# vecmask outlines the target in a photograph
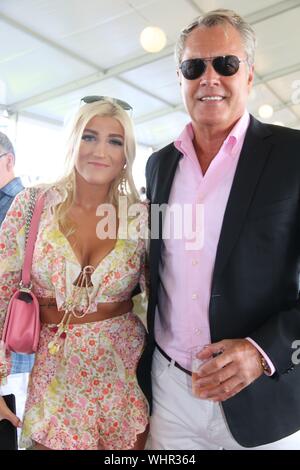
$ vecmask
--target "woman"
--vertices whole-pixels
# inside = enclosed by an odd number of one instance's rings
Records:
[[[125,103],[109,98],[93,97],[93,101],[83,105],[76,114],[67,148],[68,175],[52,186],[44,189],[44,207],[40,221],[32,268],[33,291],[39,299],[42,326],[38,350],[30,380],[21,437],[21,447],[37,449],[144,449],[148,424],[148,404],[136,380],[136,367],[144,346],[145,331],[141,322],[132,311],[132,293],[139,282],[144,290],[145,241],[142,236],[128,238],[120,236],[122,212],[119,196],[124,196],[128,205],[139,201],[131,173],[135,152],[135,144],[131,120],[122,107]],[[2,326],[10,297],[17,287],[23,262],[25,214],[29,199],[29,190],[25,189],[15,200],[2,226],[0,237],[0,313]],[[128,233],[132,223],[141,235],[147,217],[143,214],[136,220],[129,220]],[[103,209],[114,209],[119,216],[114,223],[110,218],[108,226]]]

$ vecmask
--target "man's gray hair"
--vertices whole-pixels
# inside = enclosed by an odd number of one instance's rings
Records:
[[[7,135],[1,132],[0,133],[0,147],[3,151],[4,152],[8,152],[13,154],[15,158],[15,153],[14,148],[10,140],[7,136]]]
[[[210,27],[229,24],[235,28],[240,33],[245,49],[249,66],[254,65],[254,60],[256,45],[257,44],[255,33],[251,26],[240,16],[234,11],[226,9],[218,9],[206,13],[198,17],[185,28],[181,31],[175,47],[175,55],[176,65],[179,66],[181,62],[185,46],[186,39],[195,28],[202,27]]]

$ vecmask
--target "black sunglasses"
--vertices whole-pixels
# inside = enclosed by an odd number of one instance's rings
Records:
[[[123,109],[127,111],[129,111],[133,110],[132,106],[128,103],[126,101],[120,100],[121,99],[106,96],[102,96],[92,95],[90,96],[86,96],[82,98],[81,97],[81,101],[88,104],[93,103],[99,101],[106,101],[106,100],[114,103],[118,105]]]
[[[184,77],[189,80],[194,80],[200,77],[205,71],[207,67],[207,63],[211,62],[214,69],[217,73],[223,76],[231,76],[237,73],[239,66],[241,62],[246,62],[246,60],[240,60],[237,56],[233,55],[226,55],[224,56],[220,56],[209,58],[200,58],[190,59],[183,61],[179,67]]]

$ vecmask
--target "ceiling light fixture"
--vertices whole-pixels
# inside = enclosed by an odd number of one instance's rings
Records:
[[[161,51],[165,47],[167,40],[165,32],[159,27],[150,26],[145,28],[141,33],[140,37],[140,41],[143,48],[148,52],[155,53]]]
[[[259,115],[262,119],[267,119],[271,118],[274,112],[274,110],[272,106],[267,104],[260,106],[258,111]]]

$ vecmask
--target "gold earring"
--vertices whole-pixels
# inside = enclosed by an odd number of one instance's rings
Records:
[[[126,172],[126,168],[123,168],[122,173],[121,171],[120,184],[120,191],[122,196],[125,196],[127,192],[127,183]]]

